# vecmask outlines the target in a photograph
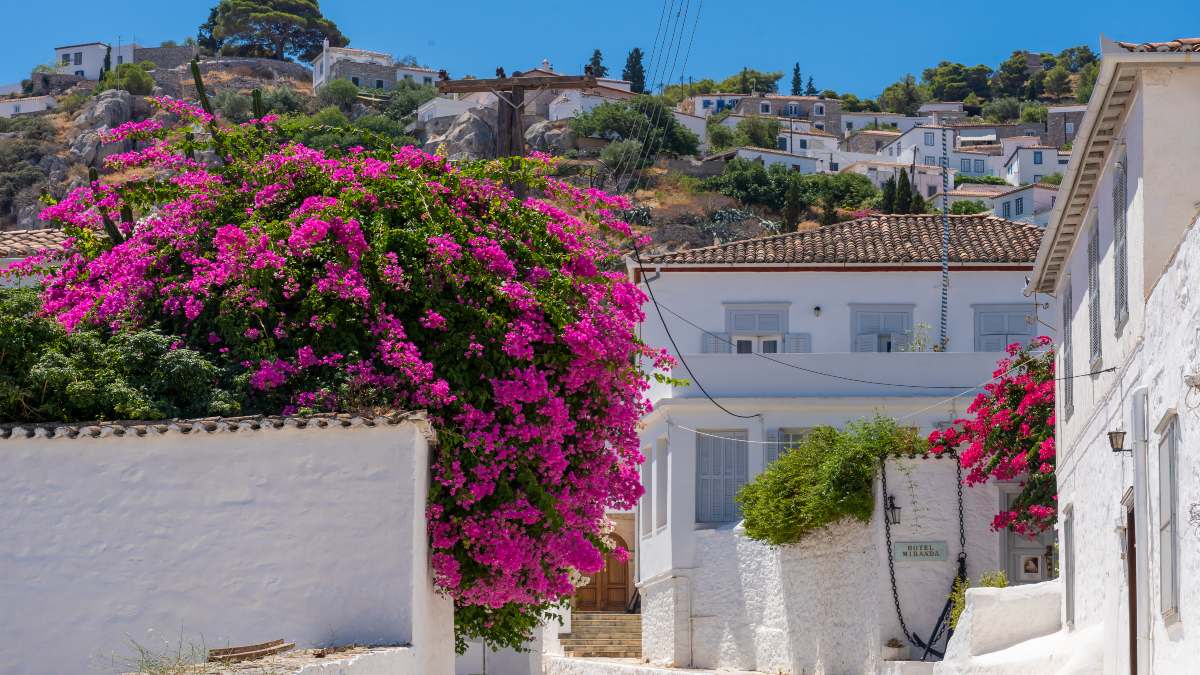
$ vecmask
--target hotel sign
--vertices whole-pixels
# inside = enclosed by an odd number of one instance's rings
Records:
[[[893,557],[897,562],[916,561],[944,561],[948,559],[948,546],[946,541],[924,541],[920,542],[894,542],[893,547]]]

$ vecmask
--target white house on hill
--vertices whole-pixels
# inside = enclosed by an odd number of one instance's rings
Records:
[[[629,275],[655,297],[641,332],[648,345],[670,349],[682,362],[672,373],[688,384],[656,384],[649,393],[655,409],[642,420],[644,496],[638,510],[637,585],[642,598],[643,656],[655,664],[778,672],[876,672],[883,643],[901,633],[891,605],[886,546],[881,522],[882,492],[877,488],[877,513],[869,525],[841,524],[807,542],[777,550],[747,539],[738,526],[737,491],[814,426],[837,425],[880,413],[927,432],[963,414],[978,385],[988,381],[1006,344],[1031,339],[1055,313],[1043,296],[1027,297],[1022,291],[1042,234],[1035,226],[984,216],[950,216],[950,283],[944,351],[932,351],[940,340],[941,290],[940,216],[876,216],[806,231],[628,260]],[[958,545],[954,461],[919,459],[887,462],[896,503],[908,513],[892,533],[896,542],[930,542],[939,553],[928,561],[896,563],[898,591],[910,630],[927,636],[944,604],[958,551],[965,549],[972,578],[985,570],[1011,568],[1015,579],[1040,580],[1052,570],[1049,543],[991,533],[991,517],[1006,504],[1017,487],[991,484],[965,490],[966,549]],[[1037,557],[1039,573],[1022,577],[1013,565]],[[907,486],[897,494],[895,480]]]
[[[108,58],[108,68],[115,68],[120,64],[134,62],[134,52],[136,45],[132,43],[119,45],[115,48],[104,42],[92,42],[88,43],[59,46],[55,48],[55,63],[59,74],[73,74],[89,80],[99,80],[105,64],[106,55]]]

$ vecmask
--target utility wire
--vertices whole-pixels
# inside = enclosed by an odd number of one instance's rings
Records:
[[[715,400],[708,392],[694,375],[683,356],[667,326],[659,305],[655,298],[652,286],[642,266],[638,250],[635,243],[634,248],[634,256],[642,276],[645,281],[648,293],[657,311],[676,356],[695,385],[711,403],[726,413],[734,417],[744,419],[762,418],[761,412],[750,415],[739,414],[731,411]]]

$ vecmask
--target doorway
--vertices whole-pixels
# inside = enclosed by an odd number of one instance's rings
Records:
[[[1055,557],[1054,552],[1055,533],[1053,529],[1049,529],[1033,537],[1020,534],[1008,530],[1002,540],[1002,544],[1006,575],[1010,585],[1036,583],[1054,578]],[[1001,490],[1001,508],[1005,511],[1011,510],[1018,493],[1015,488]]]
[[[630,597],[629,567],[628,562],[620,560],[611,553],[606,555],[604,568],[590,578],[587,584],[576,589],[574,596],[574,606],[576,611],[609,612],[624,612]],[[624,540],[618,535],[614,533],[609,535],[617,546],[629,550]]]

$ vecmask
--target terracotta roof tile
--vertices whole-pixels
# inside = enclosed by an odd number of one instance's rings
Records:
[[[17,230],[0,232],[0,258],[23,258],[34,254],[43,249],[56,247],[67,238],[66,234],[58,229],[39,229],[37,230]]]
[[[940,215],[878,215],[801,232],[759,238],[647,257],[646,264],[704,264],[718,265],[741,264],[901,264],[940,262],[942,224]],[[949,258],[952,263],[1032,263],[1036,256],[1042,233],[1036,225],[1016,222],[988,215],[951,215],[950,220],[951,232]]]
[[[1200,36],[1191,38],[1181,38],[1164,42],[1148,42],[1144,43],[1116,42],[1119,46],[1131,52],[1200,52]]]

